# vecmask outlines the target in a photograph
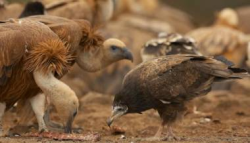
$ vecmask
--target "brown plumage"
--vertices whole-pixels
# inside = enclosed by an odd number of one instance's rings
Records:
[[[197,97],[207,94],[211,89],[213,82],[231,79],[239,79],[250,75],[244,70],[230,67],[221,61],[212,58],[194,55],[168,55],[170,56],[161,57],[142,63],[132,70],[125,76],[122,89],[115,96],[113,103],[113,109],[111,118],[107,121],[109,126],[114,120],[123,115],[131,113],[141,113],[152,108],[157,110],[162,120],[162,125],[156,135],[158,140],[161,135],[165,124],[168,128],[168,133],[167,137],[162,139],[167,139],[172,136],[171,126],[185,113],[186,109],[185,104],[189,101]]]
[[[66,55],[64,55],[68,50],[60,40],[57,35],[52,32],[48,27],[43,24],[26,20],[18,21],[12,20],[6,23],[1,23],[0,27],[1,37],[1,51],[3,51],[1,55],[0,65],[1,73],[0,81],[1,89],[1,98],[0,102],[5,101],[8,107],[11,107],[18,99],[23,98],[27,98],[24,93],[30,90],[28,88],[39,90],[39,88],[35,85],[30,84],[30,79],[32,79],[31,73],[35,70],[40,70],[47,71],[51,68],[55,68],[54,69],[56,73],[62,73],[66,66],[68,60]],[[52,46],[56,44],[60,44],[61,48],[61,52],[55,52]],[[39,53],[40,48],[44,48],[43,52],[44,51],[48,50],[49,56]],[[28,60],[33,58],[38,59],[44,63]],[[51,62],[53,64],[57,63],[60,64],[55,67],[49,67]],[[20,89],[15,90],[16,87],[20,87]],[[34,28],[38,30],[30,30]],[[12,98],[16,98],[16,100],[12,100]],[[17,79],[20,83],[16,82]],[[18,79],[24,79],[19,81]]]
[[[116,39],[110,39],[104,40],[104,38],[98,33],[96,28],[92,28],[88,21],[84,20],[71,20],[55,16],[47,16],[34,16],[26,18],[41,22],[47,25],[54,32],[65,42],[69,45],[70,54],[75,57],[74,61],[78,63],[79,66],[83,69],[90,72],[97,71],[113,63],[124,59],[133,60],[132,54],[129,52],[124,43]]]
[[[180,54],[194,54],[201,55],[198,51],[196,47],[196,44],[194,39],[187,37],[185,37],[177,33],[172,33],[168,34],[164,33],[160,33],[158,37],[147,42],[141,50],[141,56],[143,61],[151,60],[151,59],[162,56]]]
[[[60,100],[53,100],[53,104],[58,105],[62,105],[67,108],[71,108],[62,112],[67,112],[67,118],[70,118],[70,122],[67,127],[70,129],[71,126],[73,113],[77,111],[78,106],[76,97],[73,91],[64,84],[55,78],[53,74],[61,75],[67,71],[71,59],[68,53],[68,49],[58,36],[47,26],[39,22],[25,19],[19,20],[12,19],[0,23],[0,47],[2,52],[0,56],[0,91],[1,89],[0,98],[0,104],[5,106],[4,108],[8,109],[14,105],[17,101],[30,99],[37,117],[39,125],[39,130],[47,130],[45,124],[41,119],[43,118],[43,103],[45,99],[43,99],[35,95],[42,91],[52,99],[59,96],[64,98],[67,102]],[[3,134],[1,131],[0,133],[1,137]],[[53,91],[57,89],[57,93]]]
[[[189,36],[195,39],[197,42],[198,47],[200,51],[203,55],[214,56],[222,55],[231,61],[235,63],[235,65],[240,66],[242,65],[246,57],[246,51],[247,43],[249,39],[246,35],[237,29],[238,27],[239,22],[238,21],[238,17],[235,11],[231,9],[223,9],[218,16],[218,18],[214,25],[210,27],[206,27],[197,29],[187,34]]]
[[[250,20],[250,7],[248,6],[243,6],[236,9],[236,10],[239,16],[240,26],[241,30],[242,30],[247,33],[249,34],[250,32],[249,24]]]
[[[71,19],[85,19],[89,21],[93,24],[104,24],[109,20],[110,20],[113,14],[114,6],[113,0],[72,0],[70,1],[63,1],[45,2],[46,8],[49,14],[51,15],[63,17]]]
[[[70,62],[66,65],[72,67],[75,62],[83,69],[89,72],[94,72],[104,68],[113,63],[124,59],[133,60],[132,53],[128,51],[124,43],[116,39],[110,39],[104,40],[104,38],[97,32],[95,28],[92,28],[90,24],[85,20],[71,20],[64,18],[53,16],[31,16],[33,17],[23,18],[26,19],[41,22],[47,25],[53,32],[57,34],[60,39],[65,42],[68,48],[68,54],[67,56],[71,57]],[[23,119],[31,114],[27,111],[24,113],[28,113],[26,116],[22,115]],[[57,77],[61,77],[68,72],[64,71],[62,76],[57,74]],[[25,100],[22,102],[26,102],[26,98]]]
[[[20,18],[29,16],[34,15],[43,15],[45,12],[45,8],[41,2],[37,2],[38,1],[34,2],[29,2],[24,6],[18,3],[15,3],[7,5],[1,5],[1,1],[0,4],[0,20],[6,20],[10,18]]]
[[[14,4],[5,5],[1,7],[0,5],[0,20],[5,20],[11,18],[18,18],[21,13],[23,9],[23,5],[22,5],[18,3],[12,3]]]

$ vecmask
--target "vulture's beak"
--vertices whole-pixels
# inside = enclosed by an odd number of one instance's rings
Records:
[[[111,117],[107,120],[107,125],[110,127],[112,125],[113,121],[114,121],[125,114],[126,114],[127,110],[127,108],[124,109],[120,108],[114,108],[112,112],[112,113]]]
[[[75,117],[77,113],[76,111],[73,115],[68,118],[65,128],[65,133],[70,133],[68,134],[72,133],[72,125]]]
[[[130,60],[132,63],[133,61],[133,54],[130,52],[131,51],[126,48],[124,48],[123,51],[124,58]]]

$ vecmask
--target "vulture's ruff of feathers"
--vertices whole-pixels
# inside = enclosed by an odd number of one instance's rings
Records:
[[[16,102],[21,99],[27,99],[31,97],[36,95],[40,90],[35,83],[33,77],[32,72],[36,70],[43,71],[45,75],[49,71],[53,71],[59,75],[63,73],[68,70],[68,63],[71,58],[67,55],[68,49],[55,33],[52,31],[45,25],[41,23],[28,20],[12,20],[14,19],[0,23],[0,43],[1,47],[0,62],[0,102],[5,102],[8,108],[9,108]]]
[[[185,103],[197,97],[207,94],[211,89],[211,86],[213,82],[231,79],[239,79],[245,77],[249,77],[249,74],[244,70],[228,66],[227,64],[213,58],[195,55],[170,55],[168,56],[161,57],[148,61],[142,63],[132,70],[125,76],[122,89],[115,96],[113,103],[113,114],[108,122],[109,126],[117,118],[128,113],[139,113],[152,108],[157,110],[163,121],[163,125],[171,126],[186,110]]]

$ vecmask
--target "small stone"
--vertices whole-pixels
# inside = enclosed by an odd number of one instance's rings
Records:
[[[211,122],[211,119],[209,118],[202,118],[200,121],[200,123],[207,123]]]
[[[125,135],[121,135],[120,138],[121,139],[126,139],[126,136]]]

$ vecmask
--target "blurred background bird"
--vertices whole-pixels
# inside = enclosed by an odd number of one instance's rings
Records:
[[[212,26],[208,27],[200,28],[194,30],[188,33],[187,36],[189,36],[195,39],[200,52],[204,55],[211,56],[217,56],[222,55],[229,60],[233,62],[236,66],[241,67],[243,67],[245,63],[246,57],[246,53],[248,41],[250,40],[248,36],[239,30],[239,19],[237,13],[233,9],[227,8],[221,11],[217,16],[217,18]]]
[[[181,34],[175,33],[169,33],[171,34],[164,33],[160,33],[156,39],[153,39],[147,42],[142,49],[141,52],[142,61],[144,62],[150,60],[151,60],[157,57],[170,55],[183,54],[192,54],[201,55],[196,46],[196,43],[194,39],[187,37],[182,36]]]
[[[73,19],[85,19],[91,22],[92,24],[96,25],[103,25],[109,21],[113,15],[114,7],[114,5],[113,0],[67,0],[61,1],[57,0],[49,1],[43,0],[45,1],[41,1],[45,4],[48,14]]]

